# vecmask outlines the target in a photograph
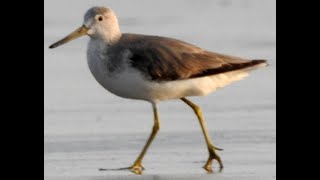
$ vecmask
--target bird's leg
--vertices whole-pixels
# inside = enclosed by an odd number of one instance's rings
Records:
[[[221,170],[223,168],[223,164],[220,157],[217,154],[215,150],[223,150],[214,146],[212,142],[206,127],[206,123],[202,115],[201,109],[197,105],[185,98],[181,98],[182,102],[183,101],[191,107],[194,111],[197,116],[201,126],[205,138],[209,153],[209,157],[206,163],[203,168],[207,171],[210,172],[212,172],[212,160],[216,159],[218,162]]]
[[[148,149],[155,137],[160,128],[160,126],[157,109],[156,104],[153,103],[154,122],[154,125],[151,134],[144,147],[142,151],[134,163],[130,168],[131,171],[137,174],[142,174],[142,172],[144,169],[143,165],[142,167],[142,162],[143,158],[146,153]]]

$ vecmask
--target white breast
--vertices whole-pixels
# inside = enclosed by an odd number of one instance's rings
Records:
[[[114,94],[121,97],[135,99],[148,100],[149,102],[150,97],[144,93],[148,92],[148,86],[146,86],[146,82],[141,74],[136,70],[132,68],[127,64],[128,60],[129,52],[123,54],[123,62],[121,62],[121,69],[117,70],[114,72],[110,72],[108,69],[108,65],[109,57],[104,53],[100,53],[108,50],[103,46],[99,46],[97,42],[92,40],[89,42],[87,54],[88,65],[91,72],[95,78],[105,89]]]

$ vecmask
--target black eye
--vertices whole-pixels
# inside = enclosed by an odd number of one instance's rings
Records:
[[[103,19],[102,15],[101,17],[100,15],[98,18],[99,21],[102,21]]]

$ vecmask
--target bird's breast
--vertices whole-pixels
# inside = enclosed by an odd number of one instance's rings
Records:
[[[127,57],[126,53],[122,53],[121,58],[112,59],[116,56],[110,56],[106,53],[102,53],[98,49],[94,48],[88,48],[87,55],[87,60],[89,68],[92,74],[96,80],[101,85],[107,90],[112,93],[118,96],[126,98],[137,99],[148,100],[146,93],[147,86],[145,86],[145,81],[141,74],[136,70],[130,67]]]

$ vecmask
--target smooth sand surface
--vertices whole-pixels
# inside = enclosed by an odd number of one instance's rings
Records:
[[[133,1],[125,0],[95,1],[61,0],[53,1],[45,0],[44,53],[44,175],[46,180],[72,179],[91,179],[95,180],[112,179],[198,179],[232,180],[276,179],[276,63],[275,0],[205,0],[201,1],[167,0],[159,1],[141,0]],[[86,64],[86,46],[88,36],[50,51],[48,46],[81,25],[84,13],[90,6],[103,5],[112,7],[118,15],[122,31],[172,37],[192,43],[212,51],[250,58],[261,58],[269,60],[270,66],[255,72],[244,80],[233,84],[205,97],[194,97],[190,99],[201,106],[211,135],[216,146],[224,149],[220,154],[225,166],[222,172],[217,171],[217,163],[214,163],[215,174],[208,174],[201,168],[207,157],[205,142],[195,115],[189,107],[177,100],[160,103],[159,108],[161,123],[161,130],[144,159],[145,172],[143,176],[137,176],[128,171],[98,171],[99,168],[118,168],[131,165],[143,146],[151,130],[153,121],[150,103],[119,98],[104,90],[93,78]]]

